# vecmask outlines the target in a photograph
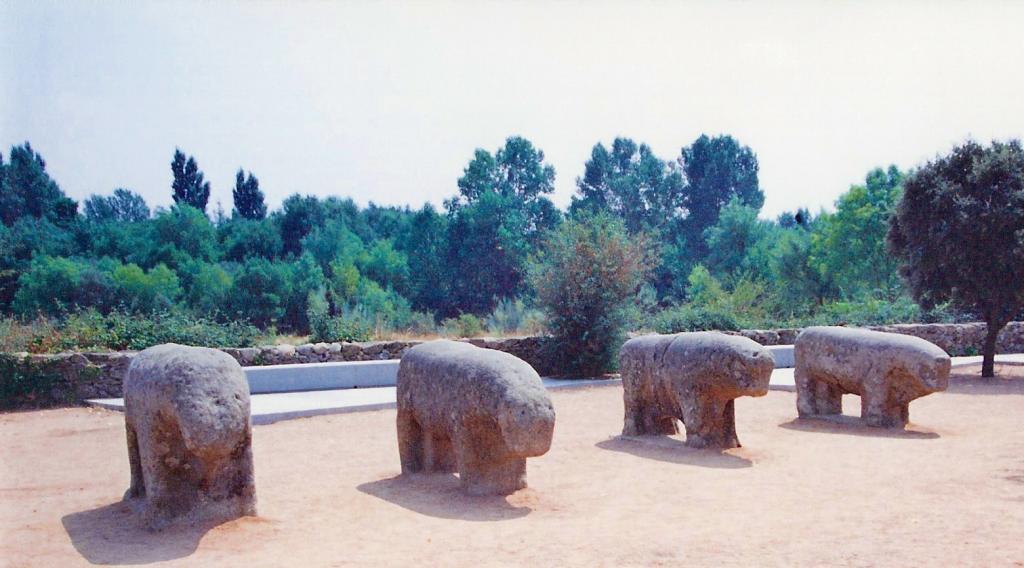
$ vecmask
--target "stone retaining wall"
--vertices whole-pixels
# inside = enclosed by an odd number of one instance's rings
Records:
[[[45,389],[13,402],[13,406],[49,406],[75,403],[84,399],[120,397],[122,379],[135,352],[110,352],[106,353],[68,353],[39,355],[13,354],[24,366],[51,379]],[[244,366],[397,359],[408,349],[421,341],[376,341],[378,342],[263,346],[254,348],[223,348]],[[918,336],[936,344],[954,356],[979,354],[985,333],[985,325],[981,323],[964,324],[906,324],[872,327],[872,329]],[[542,375],[556,375],[560,372],[550,364],[544,354],[544,337],[522,337],[497,339],[484,338],[464,340],[479,346],[508,352],[528,362]],[[737,333],[765,345],[786,345],[794,342],[799,329],[745,330]],[[1024,322],[1015,322],[1008,325],[999,336],[998,353],[1024,353]]]

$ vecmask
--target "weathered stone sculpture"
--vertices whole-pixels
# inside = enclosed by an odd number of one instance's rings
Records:
[[[713,332],[696,332],[671,335],[648,335],[628,340],[620,350],[620,369],[623,383],[625,409],[623,436],[652,435],[670,435],[678,433],[677,419],[682,419],[687,433],[686,445],[697,448],[731,448],[740,446],[735,429],[734,399],[741,396],[762,396],[766,394],[774,362],[771,352],[750,339]]]
[[[870,426],[903,428],[909,420],[909,402],[915,399],[947,388],[951,364],[949,355],[937,346],[923,339],[906,335],[840,327],[810,327],[801,332],[795,343],[795,375],[798,413],[800,417],[842,414],[842,394],[848,393],[861,395],[861,417]]]
[[[225,520],[255,513],[255,493],[252,452],[249,390],[242,368],[227,354],[214,349],[165,344],[146,349],[136,356],[129,367],[124,383],[125,414],[131,481],[125,500],[135,503],[145,525],[153,530],[177,521]]]
[[[476,347],[466,343],[441,340],[422,344],[411,349],[402,357],[397,378],[397,428],[402,474],[421,472],[458,472],[463,489],[473,495],[508,494],[526,486],[526,458],[543,455],[550,448],[555,420],[552,403],[537,373],[525,362],[507,353]]]

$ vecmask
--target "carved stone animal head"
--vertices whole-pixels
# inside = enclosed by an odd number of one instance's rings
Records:
[[[540,389],[532,389],[510,393],[500,403],[497,418],[504,442],[511,453],[520,457],[531,457],[543,455],[549,450],[552,440],[555,421],[555,414],[552,403],[542,386]]]

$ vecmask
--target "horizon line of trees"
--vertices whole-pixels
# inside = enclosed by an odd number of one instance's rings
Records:
[[[419,208],[370,205],[361,209],[352,199],[293,194],[269,212],[258,178],[240,168],[236,174],[231,214],[206,214],[211,188],[195,158],[176,148],[170,165],[173,206],[152,211],[142,196],[123,187],[78,203],[67,197],[47,172],[45,159],[27,142],[0,158],[0,312],[27,318],[60,315],[82,308],[139,312],[180,309],[222,320],[246,320],[260,327],[307,334],[312,320],[358,317],[394,329],[466,314],[488,315],[502,302],[521,300],[533,306],[538,286],[527,275],[543,255],[549,236],[567,220],[612,218],[630,240],[645,243],[646,269],[633,298],[634,324],[663,309],[681,305],[727,310],[752,322],[807,317],[837,302],[905,301],[919,288],[890,252],[886,240],[909,174],[893,166],[874,169],[837,199],[835,212],[788,211],[771,220],[758,217],[764,201],[756,152],[730,136],[700,136],[669,161],[656,156],[648,145],[623,137],[594,145],[567,211],[560,211],[550,200],[556,173],[541,150],[524,137],[511,136],[494,152],[477,148],[456,184],[457,192],[440,211],[428,203]],[[913,294],[929,310],[943,305],[927,294]],[[957,298],[933,295],[946,302]]]

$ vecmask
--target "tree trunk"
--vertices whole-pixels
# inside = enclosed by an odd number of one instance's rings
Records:
[[[992,323],[987,323],[986,336],[983,348],[982,378],[990,378],[994,377],[994,359],[996,348],[997,338],[1002,326],[998,326]]]

